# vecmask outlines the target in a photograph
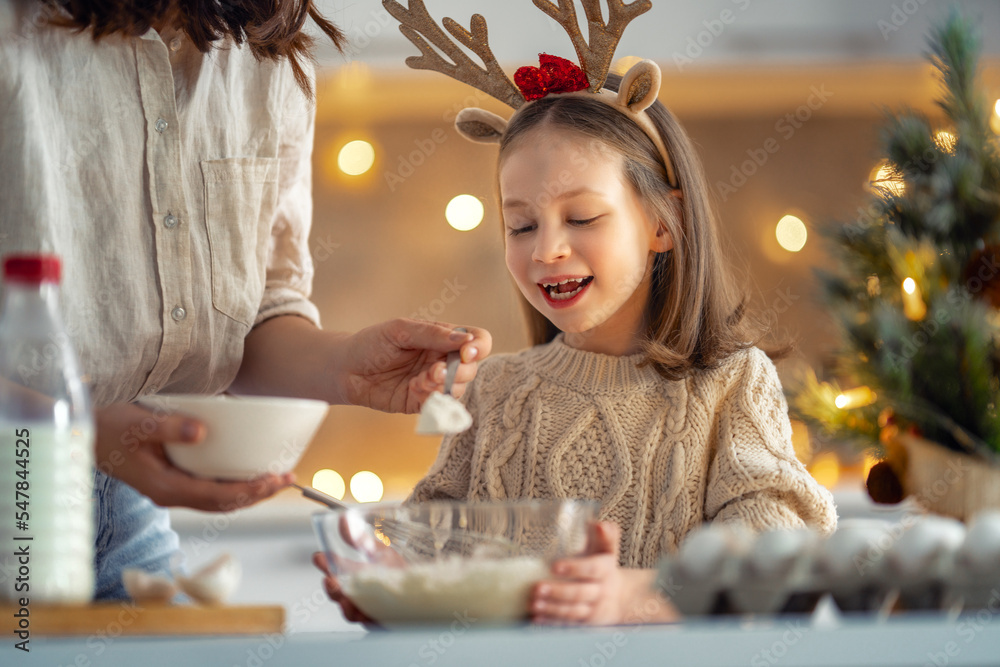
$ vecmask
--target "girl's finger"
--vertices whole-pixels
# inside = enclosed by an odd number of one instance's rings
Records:
[[[317,551],[312,554],[312,561],[315,567],[322,571],[325,575],[330,576],[331,574],[324,552]]]
[[[593,613],[593,605],[588,603],[548,603],[536,600],[532,607],[536,620],[542,618],[561,623],[572,623],[576,624],[583,623],[589,620]]]
[[[584,603],[591,604],[600,599],[602,589],[600,584],[591,582],[585,583],[558,581],[544,581],[536,586],[534,599],[550,603]]]
[[[617,564],[617,560],[614,556],[603,554],[599,555],[565,559],[557,561],[553,564],[552,570],[555,575],[564,579],[599,580],[611,576]]]

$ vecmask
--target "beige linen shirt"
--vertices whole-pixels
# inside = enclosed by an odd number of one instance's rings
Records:
[[[231,383],[241,363],[244,339],[254,325],[277,315],[297,314],[318,323],[318,312],[309,298],[313,269],[307,247],[312,205],[310,159],[313,136],[313,108],[294,82],[288,63],[257,62],[247,50],[226,42],[203,56],[180,34],[151,30],[139,38],[112,36],[95,43],[90,33],[49,26],[38,18],[37,4],[0,1],[0,253],[49,251],[63,257],[62,310],[98,406],[157,392],[219,392]]]

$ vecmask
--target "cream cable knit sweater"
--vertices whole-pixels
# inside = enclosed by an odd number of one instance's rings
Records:
[[[793,451],[787,407],[775,369],[763,352],[754,348],[733,355],[718,368],[699,372],[682,381],[666,381],[650,367],[637,367],[642,356],[617,357],[575,350],[564,344],[560,338],[515,354],[493,356],[483,361],[463,400],[475,419],[471,430],[444,439],[435,464],[415,488],[409,500],[455,499],[582,498],[601,502],[600,519],[613,521],[622,527],[621,562],[622,566],[653,568],[663,553],[673,552],[690,531],[706,521],[740,522],[755,531],[809,525],[827,534],[835,529],[837,518],[831,494],[810,476]]]

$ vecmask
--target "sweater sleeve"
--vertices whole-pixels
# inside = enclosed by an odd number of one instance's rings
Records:
[[[405,502],[410,503],[434,500],[468,500],[471,477],[472,456],[480,419],[477,409],[478,402],[476,396],[480,382],[478,379],[470,384],[462,399],[473,418],[472,426],[464,432],[446,435],[443,439],[436,459],[426,476],[417,483],[411,494]]]
[[[736,363],[738,375],[718,410],[716,433],[717,445],[714,459],[709,470],[705,507],[706,518],[713,521],[740,523],[754,531],[809,526],[826,535],[836,528],[837,516],[832,494],[815,481],[795,455],[786,403],[774,365],[761,350],[754,348]]]

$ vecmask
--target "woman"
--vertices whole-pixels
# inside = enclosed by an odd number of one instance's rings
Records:
[[[162,451],[163,441],[197,442],[204,436],[202,424],[178,417],[155,416],[131,402],[154,393],[236,393],[302,396],[396,412],[413,412],[443,381],[445,353],[461,348],[463,361],[456,380],[459,392],[475,373],[475,361],[489,354],[491,339],[483,329],[456,335],[453,326],[403,320],[382,323],[351,335],[320,330],[317,309],[309,300],[313,270],[307,247],[311,210],[310,158],[313,135],[311,41],[302,31],[308,17],[340,48],[344,36],[317,12],[311,1],[207,3],[195,1],[0,0],[0,111],[0,253],[42,251],[60,254],[64,265],[62,297],[67,325],[90,381],[97,414],[97,598],[123,597],[119,571],[126,566],[163,570],[178,544],[164,511],[154,505],[183,505],[205,510],[228,510],[266,498],[287,485],[291,478],[269,475],[248,483],[221,483],[194,479],[170,465]]]

